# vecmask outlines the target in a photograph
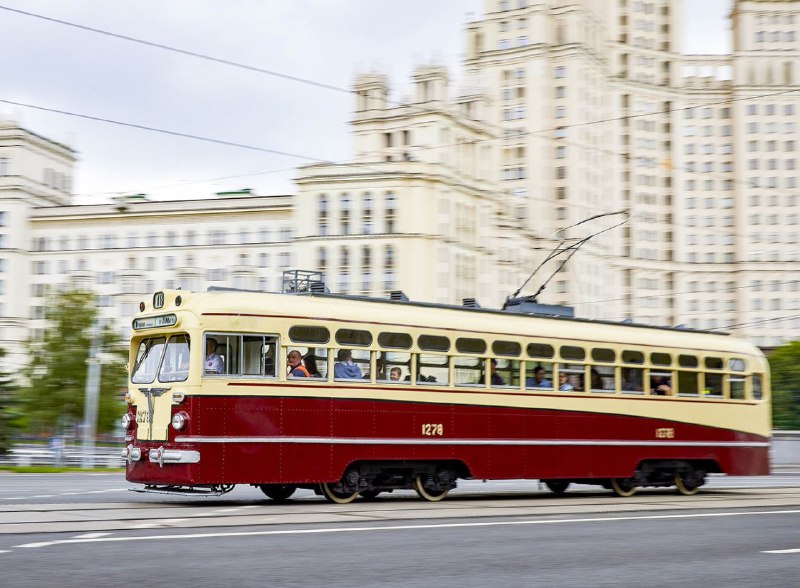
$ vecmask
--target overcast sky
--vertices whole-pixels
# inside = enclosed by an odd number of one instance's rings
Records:
[[[0,103],[0,118],[16,120],[31,131],[70,145],[78,152],[74,193],[82,195],[78,202],[98,202],[120,193],[147,193],[156,198],[205,197],[215,192],[250,187],[260,194],[294,194],[293,167],[316,160],[350,160],[351,144],[347,123],[354,107],[353,95],[208,61],[0,9],[0,99],[300,155],[306,159],[204,142]],[[409,76],[415,64],[431,61],[448,65],[456,79],[465,44],[463,30],[468,13],[481,15],[483,0],[160,0],[115,1],[101,0],[0,0],[0,7],[12,8],[309,80],[348,90],[357,72],[373,70],[389,73],[395,101],[407,93]],[[685,1],[684,51],[695,53],[722,53],[730,51],[726,16],[731,0]]]

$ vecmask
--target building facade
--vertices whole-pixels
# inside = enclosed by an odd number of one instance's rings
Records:
[[[42,331],[48,291],[75,285],[96,291],[103,320],[115,323],[124,336],[139,300],[160,288],[204,289],[210,285],[277,291],[284,268],[321,270],[331,291],[378,296],[401,289],[410,299],[459,304],[468,297],[493,308],[520,288],[534,269],[542,266],[521,294],[540,293],[539,302],[575,305],[578,316],[727,330],[769,347],[800,336],[800,191],[797,186],[797,133],[800,120],[800,0],[737,0],[732,13],[732,55],[687,55],[680,53],[681,3],[675,0],[487,0],[484,16],[467,24],[462,87],[456,88],[442,66],[422,65],[413,73],[413,97],[399,102],[390,100],[389,83],[383,74],[361,74],[354,83],[353,161],[299,167],[295,196],[259,196],[247,190],[200,200],[164,202],[133,195],[105,205],[75,206],[70,197],[75,154],[70,148],[9,123],[0,124],[0,340],[14,365],[25,364],[24,343]],[[545,263],[554,248],[580,247],[548,282],[569,253]]]

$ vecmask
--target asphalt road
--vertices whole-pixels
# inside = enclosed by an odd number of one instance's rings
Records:
[[[0,474],[0,586],[151,586],[445,586],[725,586],[794,587],[800,583],[800,472],[785,472],[765,478],[714,478],[700,494],[688,498],[667,490],[647,490],[625,500],[585,485],[563,497],[555,497],[531,481],[462,482],[459,489],[440,504],[425,503],[407,491],[348,505],[330,505],[309,491],[298,492],[296,499],[282,506],[267,499],[256,489],[243,487],[222,498],[152,496],[129,492],[121,474],[75,474],[41,475]]]

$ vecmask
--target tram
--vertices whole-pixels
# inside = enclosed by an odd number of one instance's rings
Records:
[[[539,479],[558,494],[574,483],[601,485],[619,496],[630,496],[641,486],[672,486],[683,495],[695,494],[714,471],[736,476],[769,474],[770,394],[768,364],[758,347],[724,334],[540,315],[517,306],[517,312],[414,302],[329,294],[318,281],[293,293],[211,290],[206,293],[164,289],[142,303],[133,321],[125,430],[126,478],[142,491],[223,495],[237,484],[257,485],[270,499],[285,500],[298,488],[310,488],[334,504],[400,489],[414,489],[424,501],[441,501],[460,479]],[[296,351],[305,363],[299,368]]]

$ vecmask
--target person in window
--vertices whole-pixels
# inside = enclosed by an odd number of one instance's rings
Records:
[[[594,368],[592,368],[590,373],[591,377],[591,388],[594,390],[600,390],[604,389],[604,384],[603,380],[598,371]]]
[[[526,387],[531,388],[535,387],[542,388],[552,388],[552,382],[546,379],[545,375],[545,369],[541,366],[537,366],[534,370],[534,378],[526,378]]]
[[[401,368],[397,367],[392,367],[390,371],[390,380],[393,381],[400,381],[402,376],[402,372]]]
[[[310,377],[308,370],[303,364],[300,352],[296,350],[293,350],[288,353],[287,359],[289,375],[293,377]]]
[[[491,375],[490,376],[490,382],[492,386],[501,386],[506,384],[503,379],[497,372],[497,360],[493,358],[490,362]]]
[[[320,378],[322,377],[318,370],[316,360],[314,356],[308,353],[303,359],[303,364],[306,370],[309,377],[316,378]]]
[[[350,379],[362,379],[363,377],[359,366],[352,361],[352,352],[347,349],[339,349],[337,356],[337,361],[334,365],[334,374],[335,378]]]
[[[205,371],[208,374],[224,374],[224,361],[221,356],[216,353],[217,345],[217,341],[213,338],[207,338],[206,343],[206,348]]]
[[[559,391],[573,391],[574,387],[570,383],[568,380],[568,374],[560,371],[559,376]]]
[[[656,376],[653,378],[652,393],[655,395],[667,396],[671,394],[672,390],[669,381],[669,379],[663,376]]]

